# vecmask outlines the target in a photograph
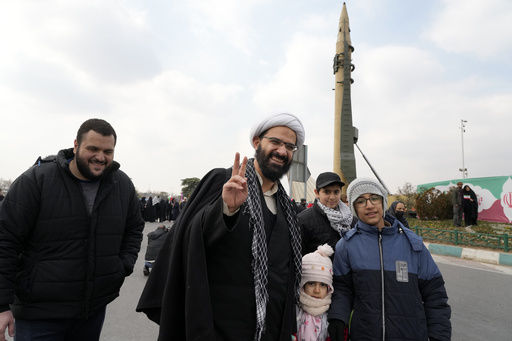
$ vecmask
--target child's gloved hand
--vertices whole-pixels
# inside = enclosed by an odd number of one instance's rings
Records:
[[[343,321],[335,319],[331,319],[333,320],[329,320],[329,323],[328,330],[331,341],[344,341],[345,339],[345,329],[346,325]]]

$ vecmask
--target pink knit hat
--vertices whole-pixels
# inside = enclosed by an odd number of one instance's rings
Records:
[[[301,289],[305,283],[312,281],[321,282],[327,284],[329,288],[329,292],[333,292],[332,280],[333,276],[333,268],[331,259],[329,258],[334,252],[331,246],[327,244],[318,246],[317,251],[307,254],[302,259],[302,276],[300,285]]]

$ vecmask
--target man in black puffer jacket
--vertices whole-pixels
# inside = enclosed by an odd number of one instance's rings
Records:
[[[0,337],[2,341],[6,329],[20,341],[36,339],[44,334],[50,339],[69,340],[99,340],[105,315],[106,305],[116,298],[126,276],[131,275],[140,248],[144,223],[141,217],[137,196],[132,182],[113,159],[117,134],[108,122],[98,119],[91,119],[81,124],[73,148],[61,150],[58,155],[40,159],[14,182],[0,208]]]

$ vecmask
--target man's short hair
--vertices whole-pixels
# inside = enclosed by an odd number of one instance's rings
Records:
[[[116,145],[117,140],[117,136],[115,131],[113,127],[109,123],[102,119],[93,118],[86,121],[81,125],[77,133],[76,139],[79,147],[85,134],[92,130],[95,132],[104,136],[114,136],[114,145]]]

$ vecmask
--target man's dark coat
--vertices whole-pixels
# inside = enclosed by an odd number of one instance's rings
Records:
[[[0,206],[0,312],[11,309],[15,318],[33,320],[70,318],[83,319],[102,309],[117,297],[126,276],[131,274],[139,252],[144,224],[140,214],[139,204],[133,184],[127,175],[119,169],[119,164],[113,160],[113,167],[107,171],[100,183],[91,213],[87,210],[80,181],[70,172],[68,160],[74,157],[73,148],[60,150],[58,155],[40,159],[14,182],[6,198]]]

